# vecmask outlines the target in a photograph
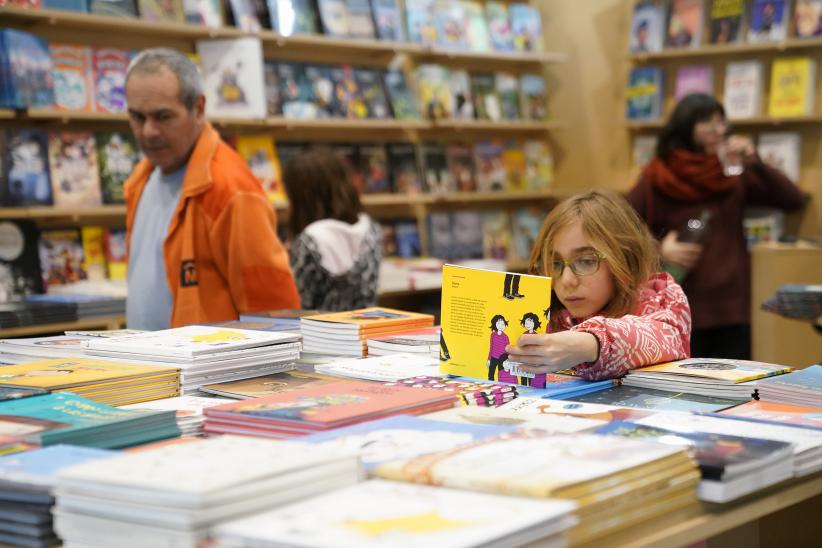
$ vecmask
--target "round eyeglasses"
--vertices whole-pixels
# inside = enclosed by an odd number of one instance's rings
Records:
[[[562,275],[565,267],[567,265],[576,276],[586,276],[591,275],[597,272],[600,266],[601,261],[605,259],[604,255],[598,252],[582,253],[568,260],[562,259],[554,259],[551,263],[552,276],[558,278]]]

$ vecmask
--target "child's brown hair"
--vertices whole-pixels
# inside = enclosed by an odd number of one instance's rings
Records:
[[[614,279],[614,296],[601,313],[608,317],[619,317],[629,313],[634,305],[638,296],[638,289],[659,267],[659,256],[657,244],[644,222],[622,196],[610,190],[591,190],[571,197],[557,205],[544,220],[530,258],[529,272],[542,275],[551,275],[551,264],[554,258],[554,241],[559,231],[579,221],[583,232],[593,247],[606,258]],[[552,291],[551,310],[556,311],[564,307]],[[557,314],[551,316],[551,327],[556,327]]]

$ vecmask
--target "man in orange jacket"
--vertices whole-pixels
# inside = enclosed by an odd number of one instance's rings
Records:
[[[160,329],[182,325],[236,319],[241,312],[280,308],[300,308],[300,299],[289,267],[287,253],[276,234],[275,214],[261,187],[242,158],[225,143],[205,119],[205,99],[202,79],[195,65],[185,55],[174,50],[159,48],[144,51],[132,61],[127,73],[126,94],[130,126],[145,156],[125,183],[127,240],[129,254],[127,319],[129,328]]]

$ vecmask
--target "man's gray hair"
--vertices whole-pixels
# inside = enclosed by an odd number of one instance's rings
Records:
[[[143,51],[133,58],[127,70],[126,81],[133,73],[148,74],[155,74],[165,68],[177,76],[180,88],[179,100],[190,110],[194,107],[197,97],[204,94],[202,77],[196,64],[184,54],[174,49],[168,48],[151,48]]]

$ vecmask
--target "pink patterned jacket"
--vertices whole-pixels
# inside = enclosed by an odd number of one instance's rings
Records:
[[[641,287],[639,301],[633,313],[619,318],[607,318],[603,316],[593,316],[581,322],[574,320],[565,308],[559,312],[560,330],[570,330],[591,333],[599,339],[600,351],[598,361],[580,364],[574,368],[579,376],[587,380],[597,380],[620,377],[631,369],[689,357],[690,353],[691,313],[687,298],[679,285],[666,273],[657,273],[652,276],[648,282]]]

